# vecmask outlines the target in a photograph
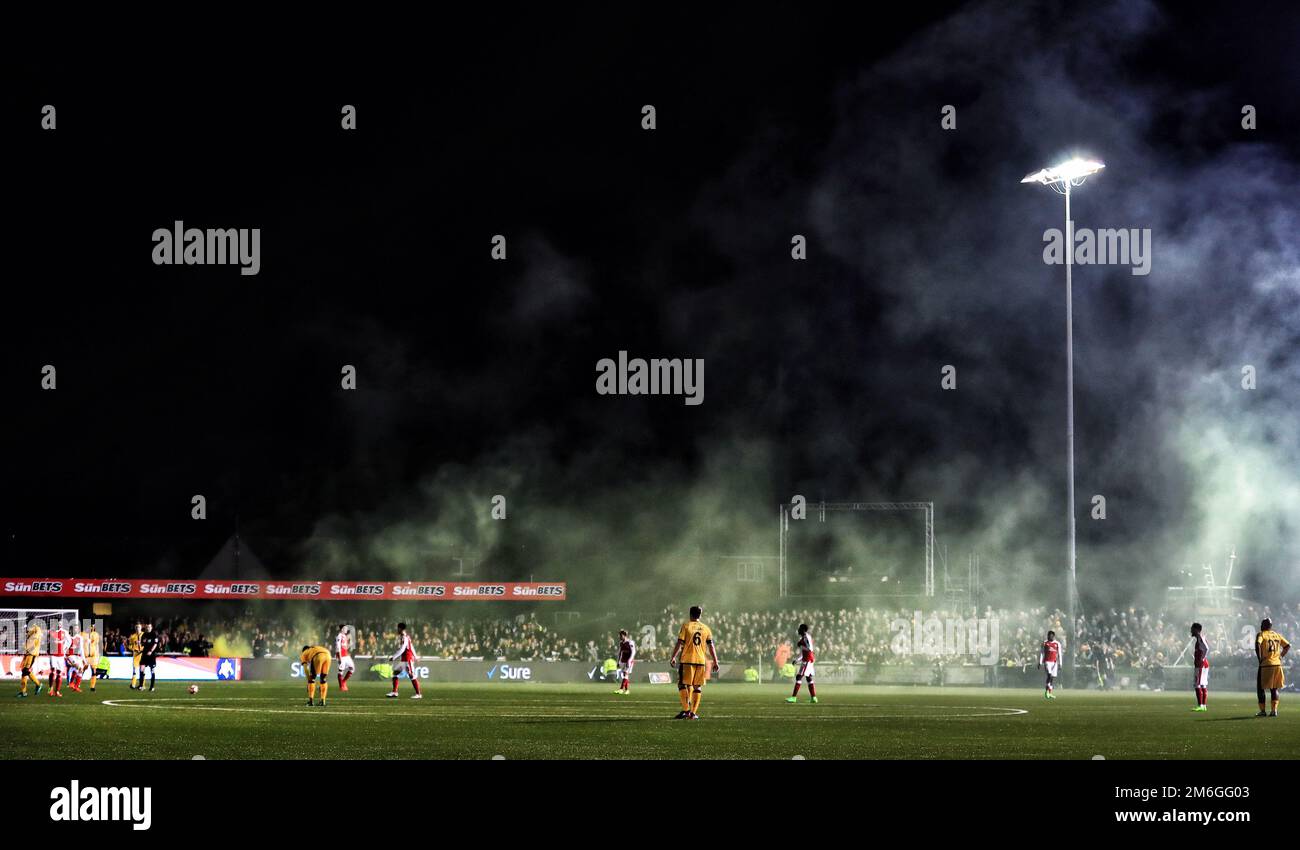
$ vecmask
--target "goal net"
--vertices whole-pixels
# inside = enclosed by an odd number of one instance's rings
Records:
[[[48,637],[51,630],[60,624],[69,631],[80,630],[82,626],[79,609],[63,609],[40,608],[36,609],[0,609],[0,655],[22,655],[28,626],[34,622],[39,625],[42,631],[42,653],[48,652]]]

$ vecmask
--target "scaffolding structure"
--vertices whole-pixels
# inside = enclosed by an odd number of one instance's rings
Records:
[[[829,502],[821,501],[814,506],[819,512],[819,519],[824,522],[826,512],[872,512],[895,511],[921,511],[924,516],[924,596],[933,597],[936,592],[934,561],[935,550],[934,537],[934,503],[930,501],[884,502]],[[787,567],[789,522],[789,506],[783,503],[779,508],[779,551],[778,555],[779,595],[784,598],[788,595],[788,571]]]

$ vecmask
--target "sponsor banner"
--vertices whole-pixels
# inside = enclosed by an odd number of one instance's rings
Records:
[[[347,600],[405,600],[428,601],[485,600],[517,600],[564,601],[567,597],[567,584],[563,582],[514,582],[492,583],[461,582],[271,581],[216,581],[128,579],[69,579],[0,578],[0,596],[48,597],[61,598],[193,599],[197,600],[234,599]]]
[[[197,658],[182,656],[158,656],[156,670],[158,680],[216,681],[241,680],[243,659],[209,657]],[[132,659],[128,656],[108,656],[109,664],[108,679],[130,680],[132,673]],[[22,655],[0,655],[0,679],[18,679],[21,675]],[[39,655],[34,666],[34,672],[43,682],[48,676],[52,655]],[[91,672],[88,668],[85,675],[89,676]]]
[[[599,665],[570,661],[520,661],[419,659],[414,664],[415,676],[422,681],[457,683],[477,682],[492,685],[511,683],[607,683],[615,681],[613,676],[603,677]],[[272,680],[301,679],[304,675],[298,657],[242,659],[241,677],[246,680]],[[353,656],[356,666],[355,680],[389,680],[394,671],[394,662],[386,656],[378,657]],[[676,673],[664,663],[636,665],[635,673],[638,678],[647,675],[669,682],[676,682]],[[723,664],[716,679],[738,681],[743,677],[743,669],[738,665]]]

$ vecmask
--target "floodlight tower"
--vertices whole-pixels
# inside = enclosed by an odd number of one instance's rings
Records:
[[[1071,188],[1083,185],[1087,178],[1104,168],[1104,163],[1075,157],[1058,165],[1028,175],[1020,182],[1046,185],[1065,197],[1066,289],[1067,405],[1066,432],[1067,439],[1068,517],[1068,609],[1067,652],[1073,655],[1076,636],[1075,622],[1077,591],[1076,568],[1076,531],[1074,465],[1074,418],[1072,312],[1072,271],[1074,244],[1070,207]],[[1062,658],[1062,672],[1067,669]]]

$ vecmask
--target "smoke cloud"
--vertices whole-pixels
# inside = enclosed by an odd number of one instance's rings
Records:
[[[1076,227],[1151,229],[1152,272],[1136,277],[1124,266],[1076,266],[1074,278],[1076,439],[1080,592],[1096,605],[1158,600],[1183,565],[1216,564],[1236,546],[1240,578],[1257,598],[1295,587],[1300,575],[1300,426],[1295,415],[1300,329],[1300,170],[1285,150],[1247,141],[1197,146],[1166,132],[1171,110],[1185,129],[1236,122],[1240,104],[1134,73],[1132,60],[1163,25],[1153,6],[1119,3],[1087,8],[1088,22],[1062,40],[1060,16],[974,4],[823,93],[832,129],[811,157],[791,158],[793,128],[765,127],[699,189],[687,216],[641,234],[618,267],[566,245],[539,220],[514,252],[525,269],[505,281],[493,328],[514,344],[453,376],[422,362],[449,419],[480,421],[493,446],[426,471],[377,510],[322,517],[303,551],[310,574],[444,577],[456,557],[477,560],[481,577],[566,579],[576,600],[631,606],[708,592],[713,606],[740,598],[734,582],[719,580],[717,555],[776,555],[778,505],[798,493],[815,500],[934,500],[940,547],[960,572],[970,551],[980,553],[993,593],[1062,605],[1066,531],[1064,269],[1042,262],[1042,232],[1063,226],[1063,199],[1019,178],[1074,152],[1097,156],[1108,166],[1072,197]],[[594,394],[595,362],[621,348],[646,356],[704,357],[709,371],[708,403],[692,411],[675,399],[601,398]],[[862,522],[836,522],[833,560],[919,579],[920,531]],[[808,236],[809,260],[789,259],[793,234]],[[957,106],[957,130],[940,130],[940,106]],[[490,498],[507,496],[508,520],[489,519]],[[800,564],[804,593],[817,593],[814,565]],[[563,412],[537,416],[533,404],[558,398]],[[1106,497],[1107,519],[1089,518],[1093,495]],[[939,387],[945,364],[957,369],[957,389]],[[1256,369],[1257,389],[1242,389],[1242,367]]]

